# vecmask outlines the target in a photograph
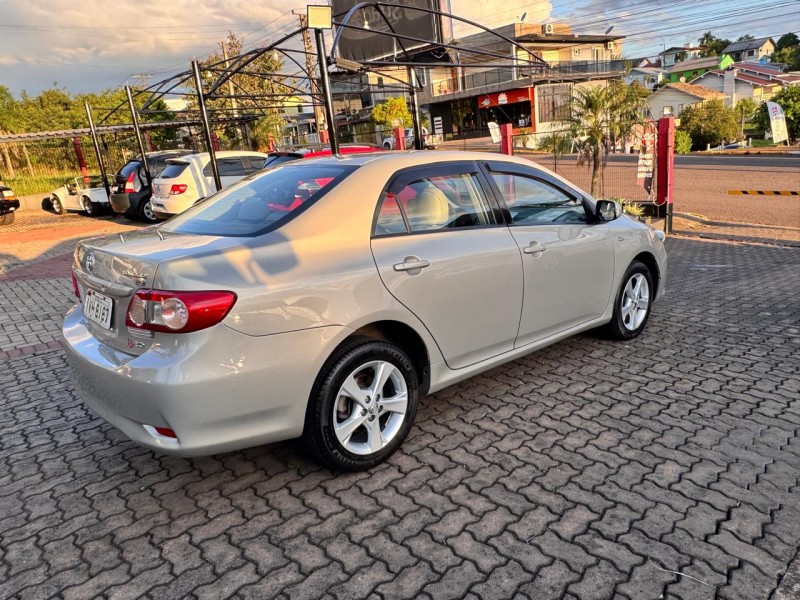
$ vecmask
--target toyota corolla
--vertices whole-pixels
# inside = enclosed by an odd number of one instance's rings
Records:
[[[666,258],[662,233],[623,214],[616,202],[594,199],[565,180],[527,160],[499,155],[459,152],[414,152],[330,157],[284,164],[247,178],[157,227],[80,242],[74,255],[73,282],[79,301],[65,317],[64,335],[76,386],[88,406],[137,442],[158,451],[187,456],[205,455],[298,437],[318,459],[336,469],[365,470],[389,456],[403,442],[414,420],[419,398],[586,329],[604,327],[612,337],[628,341],[644,329],[654,301],[665,292]]]

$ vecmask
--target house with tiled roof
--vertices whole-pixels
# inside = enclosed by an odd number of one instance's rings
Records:
[[[725,69],[734,62],[731,56],[724,55],[700,58],[679,62],[668,69],[666,79],[674,83],[683,82],[687,82],[711,70]]]
[[[751,62],[758,63],[760,59],[766,56],[771,56],[777,48],[777,46],[771,37],[735,42],[730,44],[723,50],[723,54],[730,55],[734,62]]]
[[[725,100],[725,94],[701,86],[678,82],[680,83],[670,83],[659,89],[646,98],[646,103],[651,115],[655,119],[665,116],[673,116],[678,117],[686,107],[700,104],[713,99]]]
[[[661,63],[666,69],[680,62],[700,58],[702,53],[706,49],[703,47],[691,45],[685,46],[678,46],[667,49],[660,53]]]
[[[692,84],[723,93],[726,97],[726,103],[730,106],[734,106],[740,99],[747,98],[751,99],[758,103],[768,100],[785,86],[800,85],[800,74],[783,73],[757,65],[745,63],[736,63],[724,70],[712,70],[692,80]]]

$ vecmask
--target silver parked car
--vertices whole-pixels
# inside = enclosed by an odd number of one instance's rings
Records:
[[[644,329],[653,301],[664,292],[666,266],[663,234],[622,214],[617,203],[592,198],[563,179],[527,160],[499,155],[459,152],[368,153],[287,163],[246,178],[160,226],[81,242],[76,249],[73,271],[78,304],[65,316],[64,335],[76,385],[86,404],[134,440],[158,451],[188,456],[211,454],[300,436],[318,458],[336,469],[368,469],[397,450],[413,423],[420,394],[431,393],[581,331],[603,326],[617,339],[632,339]]]

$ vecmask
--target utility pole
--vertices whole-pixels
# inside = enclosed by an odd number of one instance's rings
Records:
[[[227,80],[228,93],[231,98],[232,117],[236,118],[239,116],[238,111],[238,105],[234,91],[234,85],[231,76]],[[226,44],[224,40],[220,44],[226,69],[230,68]],[[240,133],[238,125],[233,127],[236,134],[237,142],[242,134]]]
[[[316,67],[314,61],[315,52],[312,46],[311,36],[307,24],[307,15],[303,13],[298,13],[299,17],[302,33],[306,62],[306,68],[308,73],[310,89],[314,106],[315,121],[318,135],[321,142],[321,133],[325,119],[323,111],[319,104],[319,91],[317,83]]]

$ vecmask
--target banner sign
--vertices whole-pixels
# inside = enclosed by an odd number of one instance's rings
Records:
[[[654,156],[656,133],[654,121],[649,120],[644,123],[637,169],[637,184],[645,189],[649,196],[652,192],[653,176]]]
[[[780,143],[789,139],[785,118],[785,114],[781,106],[773,102],[767,102],[767,109],[769,114],[772,133],[773,143]]]
[[[521,102],[528,102],[530,99],[527,88],[523,88],[502,92],[482,95],[478,97],[478,104],[479,108],[485,108]]]

